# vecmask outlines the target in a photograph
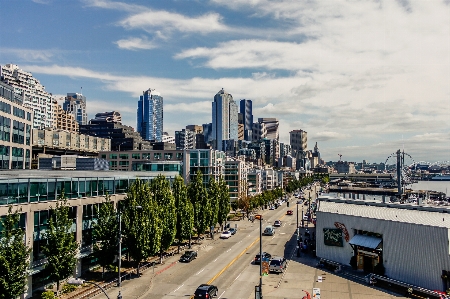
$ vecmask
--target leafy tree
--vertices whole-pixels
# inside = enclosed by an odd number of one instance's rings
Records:
[[[162,229],[160,226],[160,221],[158,213],[158,206],[154,198],[149,185],[141,180],[137,179],[128,189],[127,197],[124,201],[122,210],[123,216],[123,228],[124,243],[127,248],[130,255],[136,264],[137,270],[139,276],[139,268],[140,262],[159,252]]]
[[[103,267],[102,276],[104,276],[105,268],[113,263],[115,257],[118,253],[118,223],[117,214],[114,206],[114,202],[111,199],[109,194],[106,194],[104,203],[97,208],[98,216],[97,222],[93,226],[93,237],[95,241],[93,248],[94,250],[94,256],[98,259],[98,263]]]
[[[218,218],[220,198],[220,190],[219,185],[216,181],[214,177],[211,177],[208,184],[208,196],[210,201],[211,209],[211,214],[209,226],[215,226],[218,222]]]
[[[49,226],[43,237],[48,241],[43,247],[43,252],[49,262],[45,265],[45,270],[52,281],[56,282],[57,286],[57,291],[59,292],[60,281],[67,278],[71,277],[77,261],[76,256],[79,244],[76,242],[74,234],[72,231],[73,220],[69,218],[70,207],[63,192],[58,199],[55,208],[50,207],[51,215],[49,222]]]
[[[219,205],[217,222],[221,224],[223,226],[224,222],[225,222],[230,211],[230,198],[228,190],[228,186],[227,186],[225,181],[221,175],[218,185],[219,185]]]
[[[0,222],[3,229],[0,229],[0,298],[3,299],[16,298],[25,292],[27,272],[26,274],[29,263],[28,259],[31,252],[31,250],[25,243],[25,233],[23,229],[19,227],[20,216],[19,211],[12,212],[12,206],[9,206],[8,213]]]
[[[203,185],[202,176],[202,172],[198,171],[194,179],[188,186],[188,195],[190,200],[193,205],[194,209],[194,226],[196,229],[198,237],[208,228],[210,218],[211,208],[206,189]]]
[[[180,247],[181,241],[190,238],[193,228],[194,215],[193,206],[187,196],[187,188],[182,177],[180,176],[176,176],[172,186],[172,192],[174,196],[177,215],[176,228],[176,237],[178,240],[178,254],[180,251]]]
[[[152,193],[155,200],[158,206],[159,220],[160,218],[159,224],[162,230],[160,238],[160,262],[162,262],[162,257],[163,251],[168,249],[172,244],[175,238],[176,232],[176,227],[177,215],[176,211],[175,200],[173,196],[169,181],[162,175],[158,175],[158,177],[152,181],[151,188]]]

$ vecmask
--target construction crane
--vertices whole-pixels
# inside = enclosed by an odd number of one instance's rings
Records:
[[[338,154],[339,158],[340,156],[339,161],[341,161],[342,154]]]

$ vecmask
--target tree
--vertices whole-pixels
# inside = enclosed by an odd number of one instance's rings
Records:
[[[190,200],[193,205],[194,209],[194,226],[196,229],[198,237],[208,228],[210,217],[211,210],[207,192],[205,187],[203,185],[202,176],[202,172],[198,171],[193,181],[191,181],[188,187],[188,195]]]
[[[12,206],[9,206],[8,213],[0,222],[0,249],[0,298],[3,299],[16,298],[25,292],[27,272],[29,264],[29,260],[28,260],[31,250],[25,243],[25,232],[19,225],[20,215],[17,209],[13,214],[12,210]]]
[[[152,181],[151,188],[152,193],[155,200],[158,206],[159,220],[160,218],[159,224],[161,228],[160,245],[160,261],[162,264],[162,257],[163,251],[168,249],[174,241],[176,233],[176,224],[177,216],[175,202],[169,182],[163,175],[158,175],[158,177]]]
[[[230,211],[230,199],[228,190],[228,186],[227,186],[225,181],[221,175],[218,185],[219,185],[219,202],[218,217],[217,222],[221,224],[223,226],[224,222],[225,222]]]
[[[103,267],[102,276],[104,275],[105,267],[113,264],[115,256],[118,254],[118,223],[117,214],[114,206],[114,202],[111,199],[109,194],[106,194],[104,203],[98,208],[96,208],[98,215],[97,221],[93,226],[93,237],[95,241],[93,248],[94,250],[94,256],[98,259],[98,263]]]
[[[59,292],[60,281],[67,278],[71,277],[77,261],[76,256],[79,244],[76,242],[74,234],[72,230],[73,221],[69,216],[70,212],[70,208],[64,195],[63,192],[58,199],[55,208],[50,207],[50,212],[51,216],[49,220],[49,225],[48,229],[42,237],[48,241],[43,247],[43,253],[46,257],[48,262],[45,267],[45,270],[52,281],[56,282],[57,286],[57,292]]]
[[[182,240],[190,238],[193,229],[194,213],[192,204],[187,196],[187,188],[182,177],[177,175],[173,183],[172,188],[172,192],[174,196],[176,211],[177,215],[176,228],[176,237],[178,240],[178,254],[180,251],[180,245]]]
[[[124,242],[132,259],[135,261],[138,275],[140,262],[159,252],[162,229],[159,225],[158,205],[154,199],[151,191],[149,185],[141,180],[138,179],[129,187],[126,199],[125,198],[122,211],[124,228],[123,230]]]
[[[218,222],[219,205],[220,201],[220,190],[219,185],[216,181],[214,177],[211,177],[208,184],[208,196],[210,201],[211,209],[211,214],[209,226],[214,227]]]

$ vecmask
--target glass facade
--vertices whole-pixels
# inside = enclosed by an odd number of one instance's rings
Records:
[[[163,128],[163,97],[156,93],[151,88],[143,93],[138,102],[137,117],[137,131],[141,136],[145,140],[154,140],[158,142],[162,142]]]

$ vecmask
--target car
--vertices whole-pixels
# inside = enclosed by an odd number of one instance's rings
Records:
[[[216,285],[201,284],[196,290],[194,294],[194,299],[207,299],[215,297],[217,297],[218,293],[218,289]]]
[[[265,228],[263,233],[262,234],[266,236],[273,236],[275,232],[274,228],[270,225]]]
[[[231,235],[234,235],[237,231],[237,229],[233,228],[231,228],[227,231],[231,232]]]
[[[270,260],[269,267],[269,272],[276,272],[283,273],[286,268],[287,263],[285,258],[283,257],[274,257]]]
[[[274,206],[270,206],[269,210],[274,210],[275,209]]]
[[[229,231],[223,231],[220,236],[221,239],[227,239],[231,237],[232,233]]]
[[[289,215],[293,215],[293,211],[292,210],[288,210],[286,214]]]
[[[302,204],[304,202],[302,200],[298,200],[297,203],[298,204]]]
[[[195,251],[185,251],[183,255],[180,258],[180,262],[190,262],[195,259],[197,258],[197,252]]]
[[[271,254],[270,254],[266,252],[262,252],[263,260],[264,261],[269,261],[271,258]],[[260,255],[259,253],[257,254],[256,255],[254,259],[254,264],[260,264]]]
[[[309,219],[310,218],[306,215],[304,215],[303,218],[304,221],[308,221]]]
[[[308,201],[305,201],[304,205],[307,206],[308,205]]]
[[[282,223],[281,224],[281,220],[275,220],[274,223],[275,228],[276,227],[280,227]]]

